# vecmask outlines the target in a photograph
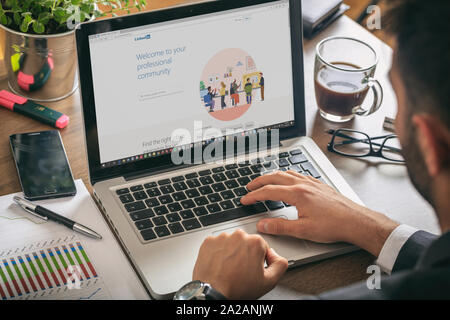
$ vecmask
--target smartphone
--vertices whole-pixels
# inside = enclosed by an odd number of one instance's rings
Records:
[[[61,197],[72,196],[76,194],[76,188],[70,166],[69,165],[64,147],[58,130],[49,130],[40,132],[16,134],[10,136],[10,143],[19,178],[25,198],[29,200],[37,200]]]

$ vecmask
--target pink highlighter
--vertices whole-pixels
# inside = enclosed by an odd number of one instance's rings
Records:
[[[38,104],[32,101],[17,95],[3,89],[0,93],[0,105],[10,110],[24,115],[59,129],[65,128],[69,122],[69,117],[66,115],[59,112]]]

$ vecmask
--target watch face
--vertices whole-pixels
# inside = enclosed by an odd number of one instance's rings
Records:
[[[174,298],[177,300],[189,300],[195,297],[196,297],[203,292],[203,283],[200,281],[196,280],[189,283],[182,287],[176,294]]]

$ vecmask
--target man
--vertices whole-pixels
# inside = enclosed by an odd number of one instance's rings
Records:
[[[260,83],[259,81],[260,89],[261,97],[261,101],[264,101],[264,79],[262,71],[260,74]]]
[[[305,177],[293,172],[281,172],[260,177],[248,184],[249,193],[240,200],[245,205],[264,200],[281,200],[296,206],[299,212],[299,219],[295,221],[280,219],[263,219],[258,222],[258,230],[262,233],[291,236],[321,242],[345,241],[356,245],[377,257],[377,262],[390,276],[383,277],[380,290],[369,290],[365,283],[355,285],[322,294],[317,298],[334,299],[369,299],[450,298],[450,82],[448,75],[450,68],[450,48],[448,44],[450,0],[403,0],[394,1],[395,5],[383,22],[389,21],[389,30],[395,39],[394,54],[390,78],[397,96],[398,106],[396,128],[411,180],[419,192],[435,209],[442,233],[440,237],[398,223],[383,215],[361,206],[344,197],[328,186],[310,177]],[[287,261],[272,250],[260,236],[237,231],[231,235],[225,234],[207,238],[201,247],[193,273],[193,279],[208,283],[227,298],[232,299],[258,298],[273,288],[288,267]]]
[[[251,104],[252,100],[252,93],[253,87],[251,81],[250,83],[250,78],[247,78],[246,83],[244,86],[244,90],[246,94],[246,96],[247,104]]]

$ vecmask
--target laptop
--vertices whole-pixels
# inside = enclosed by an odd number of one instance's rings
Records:
[[[199,248],[206,237],[240,229],[250,233],[257,233],[256,224],[261,218],[274,217],[297,219],[297,209],[276,199],[243,207],[239,199],[248,192],[246,185],[258,176],[278,170],[291,170],[317,178],[356,202],[361,203],[357,196],[313,141],[306,136],[301,11],[301,2],[293,0],[263,0],[235,1],[228,0],[202,3],[81,24],[76,33],[81,94],[90,180],[96,200],[151,295],[157,299],[170,299],[177,290],[191,279]],[[291,267],[349,252],[357,248],[345,243],[321,244],[293,238],[262,235],[269,245],[288,260]]]

